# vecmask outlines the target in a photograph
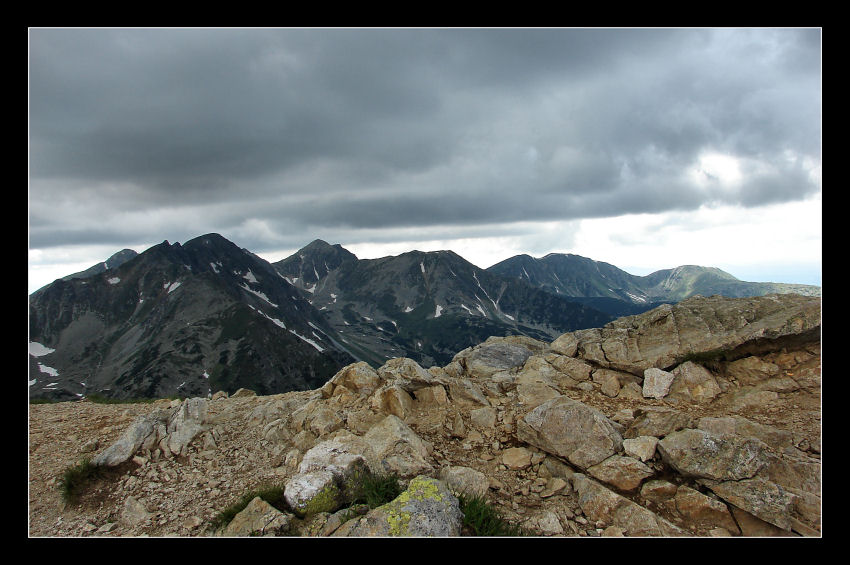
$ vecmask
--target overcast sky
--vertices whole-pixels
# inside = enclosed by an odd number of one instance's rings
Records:
[[[273,262],[318,239],[340,244],[364,259],[413,250],[451,249],[483,268],[516,254],[572,253],[611,263],[636,275],[685,264],[719,267],[744,280],[821,284],[822,34],[818,29],[29,29],[29,290],[96,263],[125,247],[141,251],[164,240],[182,242],[213,231]]]

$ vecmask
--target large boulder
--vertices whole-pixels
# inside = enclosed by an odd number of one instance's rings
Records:
[[[407,478],[432,471],[432,466],[429,462],[429,447],[418,435],[397,416],[389,415],[380,422],[372,427],[361,439],[369,446],[374,458],[370,462],[370,468],[376,473],[394,473],[403,478]]]
[[[323,396],[328,397],[332,396],[336,387],[341,386],[352,392],[366,396],[369,396],[382,385],[382,380],[378,373],[374,370],[365,362],[360,361],[344,367],[333,376],[322,388]]]
[[[317,471],[303,472],[299,473],[288,480],[285,485],[284,496],[288,505],[297,515],[302,517],[314,515],[321,512],[333,512],[341,507],[347,502],[342,491],[339,478],[329,471],[325,470],[315,470]]]
[[[770,481],[756,477],[744,480],[720,481],[701,480],[700,483],[711,489],[716,495],[737,507],[783,530],[790,531],[794,523],[794,513],[797,497],[793,493]]]
[[[231,537],[250,536],[274,536],[285,535],[289,530],[291,522],[291,516],[278,510],[259,497],[254,497],[242,511],[235,516],[222,532],[223,536]]]
[[[487,378],[496,373],[507,370],[522,367],[528,359],[535,353],[535,349],[540,350],[546,345],[540,342],[529,343],[529,337],[525,342],[503,338],[490,338],[482,344],[462,351],[455,356],[453,360],[459,362],[464,368],[467,374],[472,374],[480,378]]]
[[[402,357],[390,359],[376,371],[380,378],[401,388],[411,394],[422,388],[435,386],[441,383],[441,379],[423,368],[415,361],[411,359]]]
[[[639,460],[632,457],[616,455],[612,455],[601,462],[587,469],[587,473],[597,479],[613,486],[620,491],[635,491],[645,479],[655,474],[653,470]]]
[[[340,434],[340,436],[319,443],[305,453],[298,468],[298,473],[287,481],[284,491],[284,497],[289,505],[299,516],[310,515],[322,512],[333,512],[350,501],[353,487],[360,476],[370,470],[366,458],[363,454],[368,448],[365,443],[357,443],[357,437],[352,434]]]
[[[644,379],[642,389],[643,397],[659,399],[665,397],[668,393],[671,385],[675,377],[672,373],[653,367],[644,370]]]
[[[350,520],[334,533],[335,536],[360,537],[401,537],[410,536],[433,537],[447,537],[460,535],[463,518],[458,499],[442,481],[425,476],[417,476],[410,481],[407,489],[391,502],[372,510],[362,518]]]
[[[642,436],[652,436],[660,438],[675,431],[692,427],[693,419],[687,414],[668,407],[652,406],[645,406],[637,411],[634,419],[623,434],[625,438],[636,438]]]
[[[520,440],[537,447],[551,454],[566,458],[571,463],[582,469],[586,469],[617,453],[622,448],[622,438],[613,422],[599,411],[583,403],[563,396],[542,403],[517,422],[517,436]]]
[[[686,429],[669,434],[657,444],[657,449],[664,462],[686,477],[705,478],[718,481],[736,481],[753,477],[770,462],[768,446],[756,438],[733,435],[716,435],[703,430],[693,429]]]
[[[441,469],[439,475],[439,479],[444,482],[449,489],[456,495],[477,496],[481,497],[485,496],[489,489],[490,480],[484,473],[468,467],[462,466],[449,466]]]

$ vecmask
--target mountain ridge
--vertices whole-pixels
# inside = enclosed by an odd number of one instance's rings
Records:
[[[30,395],[72,399],[95,393],[121,398],[189,394],[206,395],[214,389],[232,391],[246,384],[271,392],[299,389],[320,384],[337,370],[340,364],[356,359],[334,344],[336,337],[321,315],[276,273],[268,262],[242,250],[218,234],[207,234],[181,244],[163,241],[116,268],[82,279],[58,280],[30,296],[30,340],[54,351],[30,362]]]
[[[287,258],[273,264],[213,232],[179,243],[164,241],[140,253],[121,251],[91,269],[55,281],[30,295],[30,341],[41,354],[30,356],[30,396],[72,399],[96,392],[120,397],[203,393],[247,387],[266,393],[314,387],[348,360],[366,361],[376,367],[393,357],[410,357],[424,366],[442,365],[457,351],[496,336],[519,335],[550,341],[564,332],[601,326],[621,316],[638,314],[665,302],[676,302],[676,295],[716,289],[719,293],[766,292],[765,283],[747,283],[717,269],[685,265],[639,277],[613,266],[576,255],[550,254],[540,260],[527,255],[510,258],[524,269],[519,277],[509,275],[510,259],[484,270],[450,250],[424,252],[417,250],[375,259],[360,259],[342,246],[317,239]],[[564,269],[566,262],[578,266],[571,271]]]
[[[792,293],[820,297],[820,286],[799,284],[743,281],[718,268],[693,265],[682,265],[669,269],[662,269],[644,276],[633,275],[613,265],[572,254],[551,253],[539,259],[526,255],[518,255],[499,262],[488,268],[491,272],[516,278],[524,278],[537,287],[563,295],[575,297],[608,297],[635,303],[679,301],[697,294],[705,296],[716,294],[732,297],[757,296],[773,293]]]
[[[371,358],[379,364],[391,357],[409,356],[426,365],[447,361],[452,352],[493,335],[503,335],[507,332],[537,337],[550,337],[572,328],[570,319],[583,326],[609,321],[611,317],[586,306],[566,301],[513,281],[489,273],[449,250],[425,252],[414,250],[397,255],[373,259],[358,259],[349,253],[332,268],[324,259],[331,246],[323,242],[317,246],[315,242],[274,264],[282,276],[302,291],[327,317],[338,332],[349,334],[350,327],[366,338],[360,345],[374,348],[378,356]],[[535,310],[533,315],[521,311],[523,307]]]

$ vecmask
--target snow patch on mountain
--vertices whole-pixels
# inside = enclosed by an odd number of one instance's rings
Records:
[[[163,288],[166,289],[169,294],[175,290],[181,285],[181,281],[173,282],[168,281],[163,284]]]
[[[247,285],[240,285],[240,288],[248,292],[257,296],[269,304],[276,308],[279,306],[271,301],[264,293],[250,289]]]
[[[281,321],[266,314],[260,310],[250,305],[248,305],[251,309],[257,312],[264,317],[268,319],[283,329],[287,329],[286,328],[285,324]]]
[[[38,363],[38,367],[40,371],[54,377],[59,376],[59,375],[58,371],[54,368]]]
[[[109,284],[114,285],[119,283],[121,279],[118,277],[112,277],[107,280],[107,281]]]
[[[40,343],[31,341],[29,344],[29,354],[35,357],[39,357],[50,354],[56,350],[49,348]]]
[[[627,291],[625,291],[626,294],[635,301],[640,302],[646,302],[646,298],[634,295],[635,294],[630,293]]]
[[[311,345],[320,352],[324,352],[324,348],[320,346],[314,341],[310,339],[299,334],[293,330],[289,330],[292,334]]]

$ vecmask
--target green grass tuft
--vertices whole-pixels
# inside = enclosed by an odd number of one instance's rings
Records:
[[[400,485],[398,476],[392,473],[384,474],[365,472],[355,479],[354,483],[351,488],[351,493],[352,504],[366,504],[372,509],[376,508],[393,500],[401,494],[402,490]]]
[[[67,468],[64,472],[59,482],[60,489],[63,500],[69,504],[76,504],[79,500],[80,496],[92,482],[102,476],[100,468],[92,463],[88,458],[77,465]]]
[[[485,496],[473,495],[459,495],[461,510],[464,516],[463,525],[465,530],[473,536],[488,537],[500,536],[507,537],[525,536],[527,534],[523,528],[504,519],[496,509],[489,504]]]

